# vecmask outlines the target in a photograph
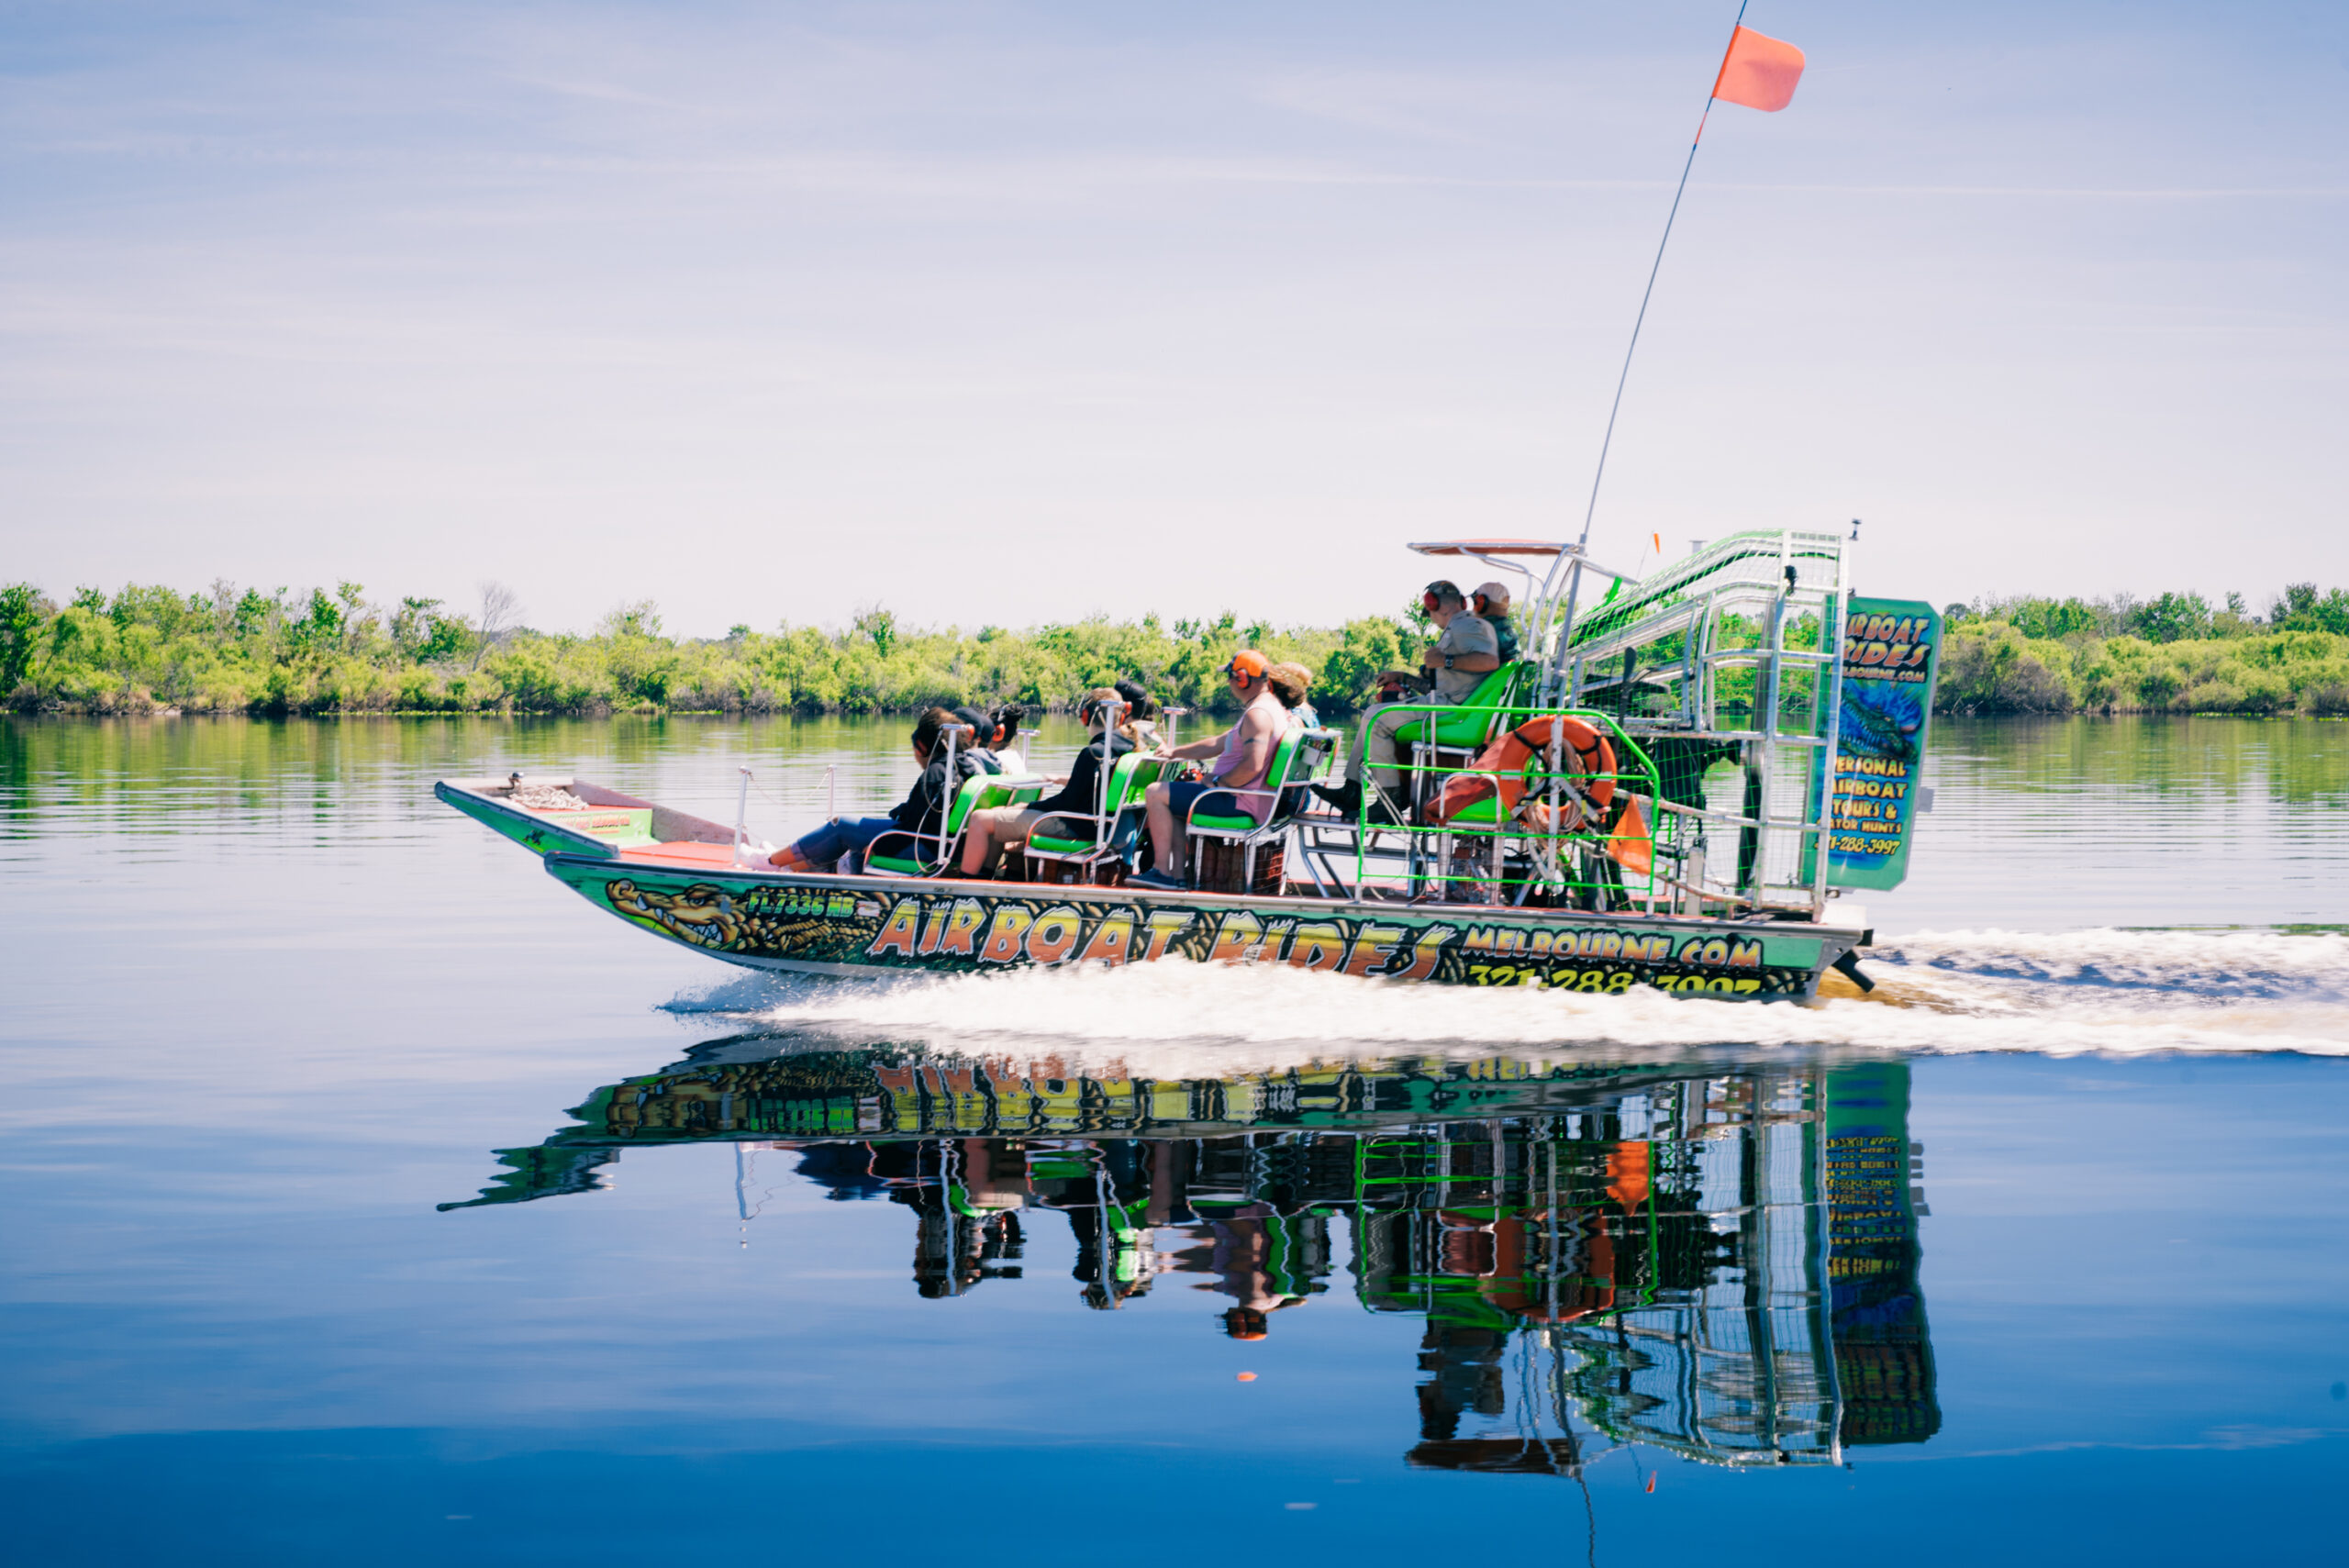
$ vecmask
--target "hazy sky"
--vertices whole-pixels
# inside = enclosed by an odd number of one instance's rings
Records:
[[[916,622],[1017,623],[1151,609],[1318,622],[1397,605],[1431,574],[1402,541],[1474,532],[1574,535],[1639,292],[1734,5],[1650,4],[292,5],[6,5],[0,13],[0,577],[44,585],[360,581],[378,599],[512,583],[535,625],[584,628],[619,600],[655,598],[675,631],[845,617],[875,599]],[[2258,604],[2288,578],[2349,583],[2349,5],[1893,5],[1753,0],[1746,24],[1800,44],[1810,68],[1787,112],[1717,109],[1658,288],[1600,504],[1594,551],[1620,562],[1739,527],[1865,523],[1863,587],[1943,601],[1987,591],[2243,590]]]

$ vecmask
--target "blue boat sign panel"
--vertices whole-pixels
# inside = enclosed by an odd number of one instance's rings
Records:
[[[1842,692],[1839,740],[1831,770],[1828,882],[1832,886],[1882,890],[1898,887],[1906,876],[1919,785],[1943,644],[1943,617],[1925,602],[1854,597],[1849,602],[1842,657]]]

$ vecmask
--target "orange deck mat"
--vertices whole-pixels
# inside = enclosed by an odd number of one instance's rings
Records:
[[[684,865],[697,867],[734,867],[733,849],[730,843],[710,843],[696,841],[677,841],[620,850],[618,858],[631,862]]]

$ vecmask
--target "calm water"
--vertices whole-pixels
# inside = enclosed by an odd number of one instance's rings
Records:
[[[899,725],[611,722],[40,723],[0,727],[0,866],[6,973],[0,1463],[14,1562],[680,1562],[711,1552],[1036,1564],[1221,1553],[1402,1562],[1467,1551],[1625,1564],[1720,1550],[1760,1562],[2216,1562],[2342,1553],[2337,1496],[2349,1431],[2349,937],[2308,928],[2349,924],[2349,727],[2206,720],[1944,727],[1912,885],[1870,903],[1889,1005],[1733,1008],[1663,999],[1405,994],[1316,976],[1174,969],[871,987],[746,978],[598,916],[503,840],[430,801],[433,777],[562,769],[729,818],[739,760],[762,769],[752,826],[777,840],[819,813],[830,762],[845,806],[876,800],[907,775]]]

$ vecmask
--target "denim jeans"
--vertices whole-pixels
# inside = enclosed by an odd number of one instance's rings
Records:
[[[887,817],[844,818],[829,822],[799,839],[792,848],[817,871],[832,871],[840,858],[852,850],[863,851],[884,834],[898,830],[896,821]]]

